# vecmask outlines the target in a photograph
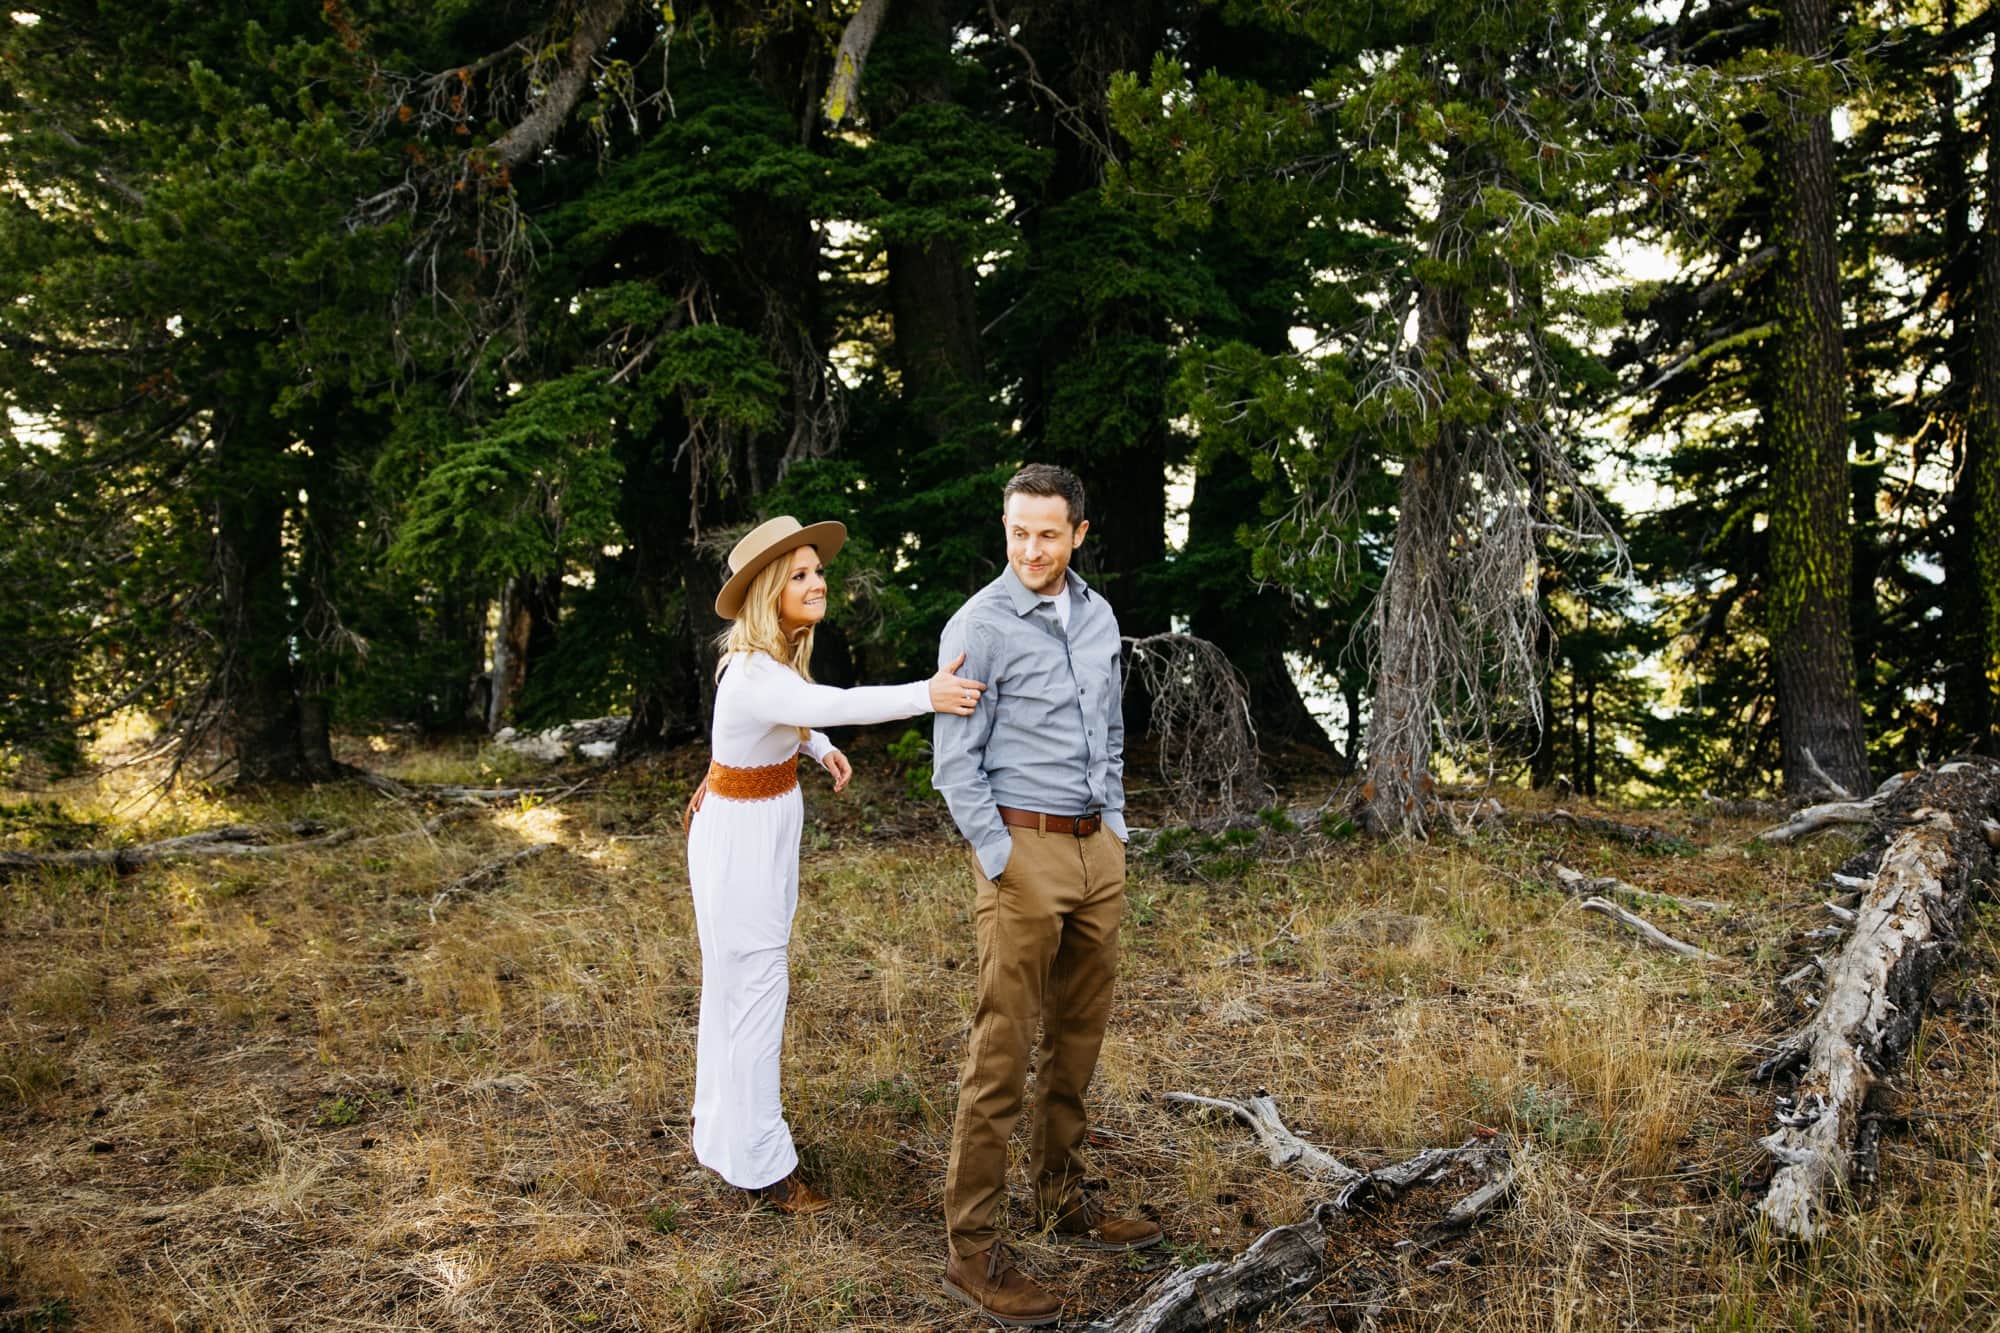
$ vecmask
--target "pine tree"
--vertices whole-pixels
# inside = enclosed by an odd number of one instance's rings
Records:
[[[1569,496],[1577,460],[1561,420],[1563,324],[1593,325],[1611,313],[1574,280],[1598,252],[1636,134],[1617,89],[1633,80],[1633,15],[1600,7],[1365,16],[1340,6],[1260,7],[1270,26],[1322,49],[1326,71],[1310,88],[1280,94],[1212,74],[1195,83],[1172,64],[1120,86],[1121,128],[1141,146],[1130,176],[1136,197],[1164,199],[1168,226],[1208,226],[1216,212],[1265,230],[1284,226],[1334,250],[1336,279],[1314,295],[1301,322],[1321,335],[1313,354],[1274,357],[1242,346],[1201,349],[1189,402],[1198,426],[1242,440],[1307,503],[1273,528],[1273,564],[1297,586],[1351,589],[1360,541],[1386,481],[1395,484],[1393,540],[1375,599],[1367,771],[1370,821],[1383,830],[1421,831],[1429,812],[1436,738],[1487,737],[1496,701],[1533,707],[1536,540],[1548,519],[1536,512],[1524,469],[1532,456]],[[1563,522],[1571,531],[1603,531],[1587,504]]]

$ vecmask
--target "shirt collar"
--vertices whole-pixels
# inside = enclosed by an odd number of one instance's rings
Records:
[[[1043,595],[1027,590],[1010,564],[1004,567],[1001,577],[1009,596],[1012,607],[1017,616],[1027,615],[1044,600]],[[1072,567],[1066,571],[1065,588],[1073,595],[1087,600],[1090,595],[1089,586]]]

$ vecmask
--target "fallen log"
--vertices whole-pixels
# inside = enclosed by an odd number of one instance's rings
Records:
[[[0,876],[16,871],[55,867],[113,866],[122,873],[148,865],[196,859],[270,857],[335,846],[353,839],[359,832],[351,827],[324,831],[324,826],[309,821],[274,827],[231,825],[143,844],[109,848],[92,848],[40,853],[9,851],[0,853]],[[273,843],[260,841],[278,834],[291,834],[292,840]]]
[[[1251,1128],[1274,1165],[1343,1186],[1333,1198],[1314,1204],[1303,1221],[1267,1231],[1235,1258],[1171,1270],[1120,1311],[1083,1327],[1087,1333],[1188,1333],[1236,1325],[1274,1304],[1304,1294],[1326,1277],[1327,1225],[1369,1200],[1389,1202],[1417,1183],[1436,1183],[1457,1169],[1482,1180],[1438,1221],[1397,1245],[1397,1253],[1412,1257],[1468,1230],[1511,1200],[1514,1180],[1510,1146],[1504,1136],[1474,1137],[1456,1149],[1430,1148],[1404,1161],[1366,1172],[1352,1167],[1286,1129],[1270,1094],[1262,1090],[1242,1101],[1177,1092],[1165,1094],[1164,1101],[1226,1112]]]
[[[1807,1243],[1822,1234],[1829,1195],[1874,1178],[1880,1107],[1892,1076],[1913,1043],[1931,987],[1959,939],[1980,879],[1993,859],[1982,825],[2000,808],[2000,766],[1962,761],[1924,773],[1877,801],[1876,810],[1897,824],[1857,910],[1852,932],[1838,955],[1820,963],[1827,982],[1818,1008],[1802,1029],[1752,1074],[1758,1081],[1796,1074],[1796,1079],[1776,1103],[1773,1131],[1761,1141],[1776,1161],[1776,1170],[1756,1213],[1776,1234]]]

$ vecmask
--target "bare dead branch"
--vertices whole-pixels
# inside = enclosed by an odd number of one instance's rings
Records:
[[[1602,897],[1588,897],[1579,901],[1578,905],[1581,910],[1602,914],[1625,926],[1654,947],[1702,962],[1720,961],[1716,955],[1668,935],[1643,918]]]
[[[1156,740],[1160,775],[1175,813],[1190,825],[1212,815],[1240,814],[1259,792],[1257,738],[1250,714],[1247,685],[1224,653],[1211,642],[1191,635],[1169,633],[1127,640],[1127,690],[1136,684],[1151,703],[1151,733]]]
[[[1559,885],[1567,896],[1578,898],[1607,894],[1624,898],[1640,905],[1664,903],[1679,908],[1697,911],[1719,912],[1732,910],[1731,905],[1717,901],[1691,898],[1664,892],[1644,889],[1613,877],[1592,877],[1565,866],[1556,865],[1553,870]]]
[[[844,28],[834,66],[822,104],[823,115],[830,125],[839,126],[853,114],[857,106],[859,86],[864,66],[887,12],[889,0],[862,0],[860,7]]]
[[[1756,834],[1752,841],[1779,844],[1788,843],[1824,829],[1840,825],[1867,824],[1874,822],[1879,805],[1872,799],[1864,801],[1837,801],[1809,807],[1796,813],[1783,823]]]
[[[1275,1101],[1267,1091],[1260,1089],[1255,1095],[1243,1101],[1207,1097],[1179,1091],[1162,1094],[1161,1100],[1170,1103],[1196,1106],[1229,1114],[1252,1130],[1274,1168],[1295,1169],[1313,1179],[1345,1186],[1361,1179],[1364,1174],[1300,1137],[1284,1125],[1278,1113]]]
[[[591,81],[594,59],[633,4],[633,0],[591,0],[578,11],[565,62],[525,116],[490,145],[497,162],[514,168],[536,156],[551,142]]]
[[[436,922],[439,909],[456,895],[498,881],[512,870],[557,848],[557,843],[538,843],[522,848],[507,856],[488,863],[451,882],[435,895],[429,905],[429,917],[432,923]]]
[[[1315,1204],[1302,1222],[1272,1229],[1232,1259],[1172,1270],[1124,1309],[1085,1328],[1091,1333],[1195,1333],[1199,1330],[1238,1326],[1267,1307],[1308,1291],[1325,1277],[1326,1224],[1368,1200],[1391,1202],[1417,1183],[1438,1183],[1454,1173],[1481,1181],[1437,1223],[1397,1245],[1399,1254],[1415,1255],[1464,1233],[1512,1199],[1514,1176],[1510,1146],[1504,1136],[1471,1139],[1456,1149],[1432,1148],[1401,1162],[1366,1172],[1354,1169],[1286,1129],[1268,1092],[1240,1101],[1177,1092],[1166,1094],[1167,1101],[1226,1112],[1252,1128],[1274,1165],[1342,1184],[1334,1198]]]
[[[1803,753],[1809,773],[1822,784],[1828,793],[1840,800],[1854,800],[1854,793],[1828,774],[1810,748],[1805,747]]]

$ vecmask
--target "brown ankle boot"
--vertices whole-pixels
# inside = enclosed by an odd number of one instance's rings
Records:
[[[830,1206],[830,1200],[807,1184],[795,1172],[770,1185],[745,1191],[757,1205],[787,1216],[797,1216],[821,1212]]]
[[[1064,1207],[1044,1214],[1044,1225],[1089,1247],[1111,1251],[1130,1251],[1155,1245],[1163,1239],[1163,1231],[1157,1223],[1143,1216],[1127,1217],[1109,1214],[1094,1200],[1082,1195]]]
[[[1038,1326],[1054,1323],[1060,1316],[1061,1303],[1056,1297],[1039,1286],[1013,1265],[1002,1244],[997,1242],[988,1249],[962,1258],[954,1254],[948,1257],[943,1284],[948,1292],[1003,1326]]]

